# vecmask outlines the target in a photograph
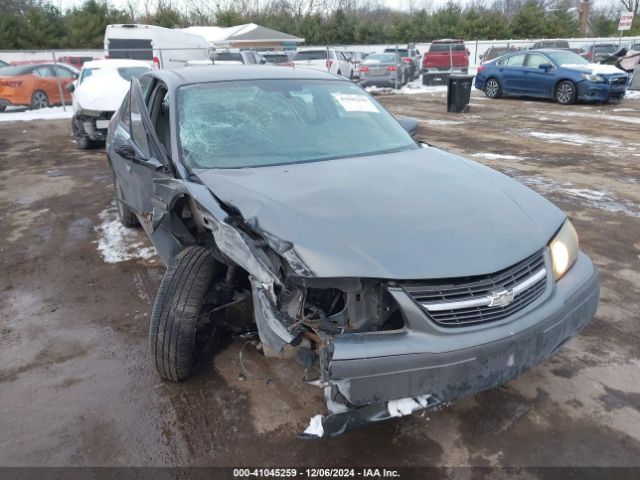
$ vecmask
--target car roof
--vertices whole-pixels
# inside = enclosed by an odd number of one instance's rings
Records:
[[[264,79],[319,79],[348,81],[341,77],[325,72],[302,68],[289,69],[279,66],[257,65],[208,65],[206,66],[192,66],[169,70],[156,70],[146,74],[158,78],[166,83],[169,88],[175,89],[183,85],[198,83],[241,80]]]
[[[149,67],[149,63],[144,61],[139,60],[125,59],[104,59],[100,60],[94,60],[85,62],[83,65],[84,68],[101,68],[110,67],[114,68],[127,67]]]

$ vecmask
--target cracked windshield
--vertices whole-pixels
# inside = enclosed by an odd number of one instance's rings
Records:
[[[255,80],[249,81],[210,83],[186,86],[180,89],[178,98],[180,147],[183,159],[191,168],[234,168],[296,163],[392,152],[418,148],[416,144],[392,116],[359,87],[349,83],[337,81]]]

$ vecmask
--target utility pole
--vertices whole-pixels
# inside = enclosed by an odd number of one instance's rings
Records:
[[[591,5],[589,0],[581,0],[579,7],[579,24],[581,33],[583,36],[587,36],[589,32],[588,31],[588,21],[590,10],[590,5]]]

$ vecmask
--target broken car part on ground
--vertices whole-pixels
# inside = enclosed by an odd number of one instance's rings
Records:
[[[175,381],[187,379],[208,357],[222,328],[245,332],[255,321],[264,355],[296,358],[317,376],[308,376],[323,388],[329,415],[313,417],[305,436],[333,436],[362,425],[428,408],[504,383],[553,354],[584,327],[598,308],[599,272],[578,247],[577,234],[563,212],[532,190],[480,164],[415,141],[385,109],[358,87],[328,73],[277,68],[217,66],[154,72],[143,77],[149,86],[144,95],[137,80],[110,124],[106,150],[114,172],[116,202],[121,220],[126,226],[142,225],[168,267],[155,301],[150,330],[150,348],[161,377]]]

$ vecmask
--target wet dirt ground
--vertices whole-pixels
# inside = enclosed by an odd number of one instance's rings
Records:
[[[107,466],[188,465],[261,466],[308,465],[457,466],[640,465],[640,100],[627,100],[617,105],[560,107],[547,101],[489,100],[474,94],[469,114],[447,114],[442,93],[377,97],[395,113],[420,119],[419,137],[430,143],[474,158],[531,186],[566,210],[580,234],[582,248],[599,266],[602,276],[602,296],[598,314],[582,333],[553,358],[505,386],[461,400],[437,412],[402,418],[323,441],[302,441],[295,437],[313,414],[324,411],[319,389],[302,383],[303,373],[294,363],[264,358],[241,339],[235,339],[196,378],[181,384],[165,384],[156,374],[147,353],[147,331],[152,302],[164,269],[142,233],[119,228],[113,207],[111,177],[103,152],[78,150],[70,138],[68,120],[0,123],[0,465],[76,465]],[[241,349],[248,377],[242,378],[239,357]]]

